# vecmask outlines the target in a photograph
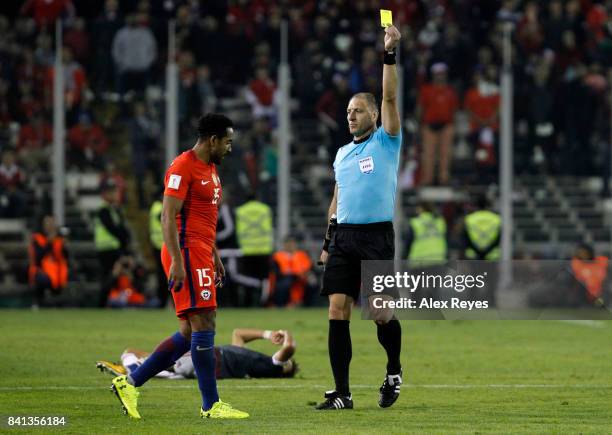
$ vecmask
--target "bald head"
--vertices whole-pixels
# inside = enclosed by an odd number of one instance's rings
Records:
[[[356,94],[351,98],[355,99],[356,98],[364,100],[368,106],[368,107],[371,112],[378,112],[378,105],[375,96],[371,93],[362,92]]]

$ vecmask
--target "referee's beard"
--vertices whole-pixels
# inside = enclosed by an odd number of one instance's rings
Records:
[[[353,140],[358,140],[368,135],[372,132],[374,128],[374,124],[370,124],[370,125],[364,127],[354,132],[350,132],[350,126],[349,128],[349,132],[353,134]]]

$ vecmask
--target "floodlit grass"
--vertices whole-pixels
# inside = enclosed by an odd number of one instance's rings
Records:
[[[123,415],[115,397],[108,391],[110,377],[95,370],[96,359],[118,360],[124,347],[137,347],[148,351],[177,328],[172,311],[112,311],[82,310],[0,311],[0,427],[6,429],[7,416],[65,416],[68,424],[60,429],[43,429],[71,433],[369,433],[612,433],[612,324],[608,322],[567,323],[548,321],[475,321],[471,322],[429,321],[402,322],[404,381],[401,397],[393,408],[377,408],[378,388],[383,378],[386,359],[372,323],[356,319],[351,322],[353,349],[351,376],[355,410],[338,412],[315,412],[311,405],[333,386],[327,353],[327,310],[219,310],[217,343],[229,343],[232,328],[240,327],[292,329],[299,345],[296,357],[302,369],[295,379],[259,380],[220,380],[219,389],[222,399],[252,414],[250,419],[241,421],[203,421],[198,418],[200,397],[195,380],[175,381],[153,379],[142,388],[139,409],[144,419],[134,422]],[[252,347],[269,353],[275,348],[270,343],[258,342]],[[28,432],[41,432],[41,428],[29,428]]]

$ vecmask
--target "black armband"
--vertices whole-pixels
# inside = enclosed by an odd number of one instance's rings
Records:
[[[385,65],[395,65],[396,63],[396,50],[394,49],[390,51],[385,50],[384,53],[384,59],[383,61]]]

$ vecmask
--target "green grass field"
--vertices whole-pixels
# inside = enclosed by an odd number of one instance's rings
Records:
[[[52,431],[75,433],[351,433],[612,433],[612,323],[600,322],[570,323],[547,321],[475,321],[471,322],[427,321],[402,322],[404,381],[401,397],[392,409],[377,408],[377,389],[384,375],[385,357],[371,322],[356,320],[352,322],[353,355],[351,377],[355,410],[339,412],[314,412],[312,406],[332,384],[327,354],[327,323],[325,310],[224,310],[219,311],[217,343],[228,343],[233,327],[286,328],[293,330],[299,347],[296,356],[302,369],[295,379],[263,380],[225,380],[218,382],[221,398],[251,413],[251,419],[240,421],[203,421],[198,418],[200,395],[195,381],[152,380],[142,388],[139,407],[143,420],[131,421],[121,413],[120,406],[108,388],[110,377],[95,370],[96,359],[118,360],[123,348],[130,346],[149,350],[177,328],[172,311],[45,310],[38,312],[5,310],[0,312],[0,431],[6,430],[7,416],[29,416],[58,415],[67,417],[67,426]],[[253,348],[271,352],[272,344],[260,342]],[[13,433],[42,432],[43,429],[13,429]]]

